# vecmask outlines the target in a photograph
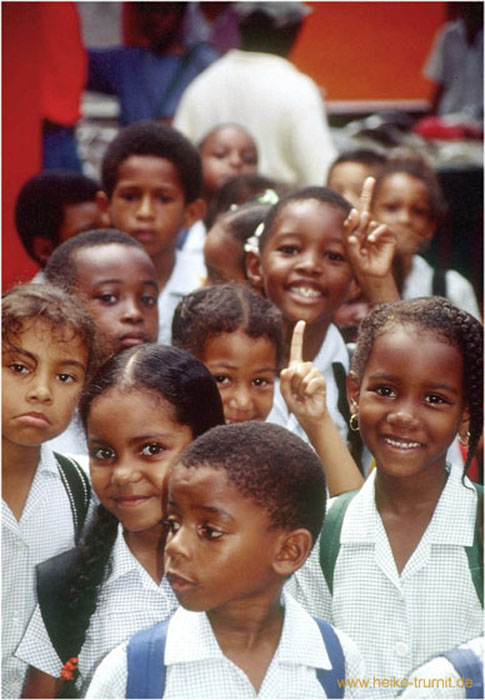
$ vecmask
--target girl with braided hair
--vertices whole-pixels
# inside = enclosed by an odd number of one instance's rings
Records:
[[[163,551],[165,532],[162,522],[164,489],[171,464],[192,440],[210,428],[224,422],[223,408],[215,382],[203,363],[181,349],[147,344],[123,351],[107,362],[89,385],[81,401],[80,412],[87,436],[92,486],[100,502],[95,520],[80,547],[51,560],[38,574],[39,605],[16,654],[31,665],[23,691],[23,697],[77,697],[84,694],[95,668],[108,651],[135,632],[169,616],[178,604],[163,574]]]
[[[473,485],[465,474],[482,435],[483,341],[481,322],[441,297],[425,297],[376,306],[362,322],[348,383],[352,428],[359,429],[365,444],[373,455],[376,466],[357,495],[345,494],[331,501],[318,545],[307,563],[295,576],[291,590],[312,614],[320,615],[348,634],[361,650],[376,695],[389,695],[389,678],[405,679],[412,669],[426,660],[483,633],[483,564],[478,523],[481,486]],[[464,468],[447,463],[447,450],[457,434],[468,443],[468,456]],[[395,695],[403,685],[393,685]]]

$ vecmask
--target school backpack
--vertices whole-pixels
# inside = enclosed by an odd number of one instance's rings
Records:
[[[351,491],[338,496],[326,515],[320,538],[320,566],[330,592],[333,596],[333,583],[335,566],[340,548],[340,535],[345,514],[349,503],[359,491]],[[476,524],[475,528],[473,544],[465,549],[474,586],[482,607],[483,607],[483,547],[480,532],[480,504],[483,497],[483,486],[473,483],[478,495]]]
[[[459,648],[455,648],[440,655],[447,658],[454,667],[460,678],[473,681],[471,687],[465,686],[466,698],[484,698],[483,671],[483,663],[471,649]]]
[[[73,517],[74,529],[74,537],[76,546],[80,539],[88,512],[91,495],[90,483],[88,477],[78,463],[74,460],[58,453],[54,452],[54,456],[57,462],[62,482],[68,495]]]
[[[165,620],[132,636],[127,647],[127,669],[128,673],[125,698],[162,698],[164,693],[166,677],[166,667],[164,663],[164,657],[167,632],[170,620]],[[319,627],[332,667],[331,669],[316,669],[317,678],[328,698],[342,698],[344,694],[344,685],[342,681],[345,677],[345,659],[340,642],[332,626],[322,619],[314,617]]]

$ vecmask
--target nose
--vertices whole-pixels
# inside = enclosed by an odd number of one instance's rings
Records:
[[[400,404],[395,406],[392,411],[388,413],[387,419],[390,425],[401,428],[410,429],[415,429],[418,425],[418,421],[412,406],[410,402],[401,402]]]
[[[412,218],[410,210],[406,207],[402,206],[397,213],[397,220],[401,223],[405,224],[409,224]]]
[[[52,403],[52,388],[49,376],[45,373],[39,372],[35,373],[28,390],[27,399],[32,402],[38,402],[48,404]]]
[[[175,559],[181,556],[187,559],[190,558],[190,552],[188,528],[180,524],[178,531],[171,531],[168,536],[166,541],[164,550],[165,556],[165,560],[167,563],[167,559]]]
[[[238,171],[242,168],[243,164],[243,161],[240,155],[237,151],[231,151],[229,161],[230,166],[234,169]]]
[[[143,315],[140,306],[135,298],[129,296],[124,299],[122,307],[122,311],[121,320],[125,322],[134,323],[141,323],[143,320]]]
[[[120,485],[124,485],[130,483],[135,483],[141,479],[141,472],[131,460],[120,458],[112,471],[111,480],[113,484]]]
[[[297,269],[306,274],[315,275],[320,274],[322,270],[321,265],[321,257],[318,251],[310,249],[301,253],[297,262]]]
[[[228,401],[228,405],[230,408],[235,409],[242,412],[249,413],[252,407],[252,399],[250,391],[248,387],[244,385],[238,385],[233,391],[230,396]]]
[[[152,198],[149,194],[146,194],[141,198],[139,206],[137,210],[137,217],[141,219],[152,219],[154,216],[154,210]]]

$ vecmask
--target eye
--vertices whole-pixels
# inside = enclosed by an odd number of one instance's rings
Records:
[[[25,375],[29,373],[29,368],[25,365],[21,363],[12,363],[8,365],[8,367],[14,374],[18,374]]]
[[[272,381],[266,378],[262,377],[257,377],[259,378],[255,378],[252,382],[254,386],[263,388],[271,385]]]
[[[89,451],[89,456],[93,459],[97,461],[105,461],[113,459],[116,455],[114,451],[110,448],[104,447],[98,447],[100,448],[95,448]]]
[[[243,154],[242,159],[245,164],[255,165],[257,163],[257,159],[254,154],[250,153],[252,154]]]
[[[106,304],[111,305],[116,303],[118,299],[118,296],[112,293],[102,293],[104,294],[100,294],[97,298],[103,303]]]
[[[177,532],[180,528],[180,524],[175,518],[171,517],[168,517],[162,520],[162,524],[168,528],[169,532],[173,533]]]
[[[436,394],[432,393],[434,394],[429,394],[425,396],[425,402],[430,404],[437,405],[444,404],[448,404],[451,402],[444,397],[440,395]]]
[[[174,198],[168,195],[164,194],[159,194],[157,197],[158,200],[164,204],[167,204],[172,202],[173,200],[174,202]]]
[[[399,205],[395,203],[388,203],[384,202],[381,206],[386,211],[390,212],[394,212],[398,210],[399,209]]]
[[[154,442],[145,445],[141,447],[140,454],[147,457],[154,456],[164,451],[164,447],[160,443]]]
[[[156,305],[158,300],[157,301],[157,297],[150,295],[144,295],[140,297],[140,301],[142,305],[148,307],[152,307]]]
[[[221,538],[224,533],[220,530],[216,528],[212,527],[208,525],[203,525],[199,531],[203,538],[211,540]]]
[[[333,251],[327,251],[326,256],[330,261],[335,262],[346,262],[345,258],[341,253]]]
[[[397,396],[396,391],[392,388],[388,386],[379,386],[381,387],[376,387],[373,391],[379,396],[386,398],[393,398]]]
[[[59,380],[63,383],[73,383],[77,381],[76,377],[70,374],[66,373],[62,373],[58,374],[58,376]]]
[[[298,253],[298,249],[296,246],[292,245],[283,245],[278,248],[278,252],[280,252],[284,254],[285,255],[294,255]]]
[[[217,384],[228,385],[230,382],[230,378],[224,375],[213,375],[214,378]]]

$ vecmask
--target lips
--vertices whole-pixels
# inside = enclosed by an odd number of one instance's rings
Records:
[[[132,508],[144,503],[152,497],[151,495],[135,495],[123,496],[118,496],[112,499],[116,502],[118,507],[125,508]]]
[[[29,412],[21,415],[17,417],[18,421],[27,426],[37,428],[44,428],[51,425],[50,420],[43,413],[37,412]]]
[[[297,281],[288,286],[287,288],[293,298],[297,300],[301,303],[313,303],[322,299],[323,295],[323,292],[320,286],[314,283],[305,281]]]
[[[131,332],[133,333],[126,334],[120,337],[119,342],[119,347],[126,348],[142,344],[147,341],[143,333]]]
[[[411,440],[408,438],[399,437],[386,435],[382,437],[383,442],[390,447],[402,451],[406,451],[416,449],[423,447],[423,443]]]
[[[130,235],[140,242],[140,243],[144,243],[151,242],[157,237],[157,232],[152,229],[137,229],[139,230],[132,231]]]
[[[175,593],[185,593],[190,590],[194,588],[196,584],[192,581],[183,577],[176,573],[171,571],[167,571],[165,575]]]

